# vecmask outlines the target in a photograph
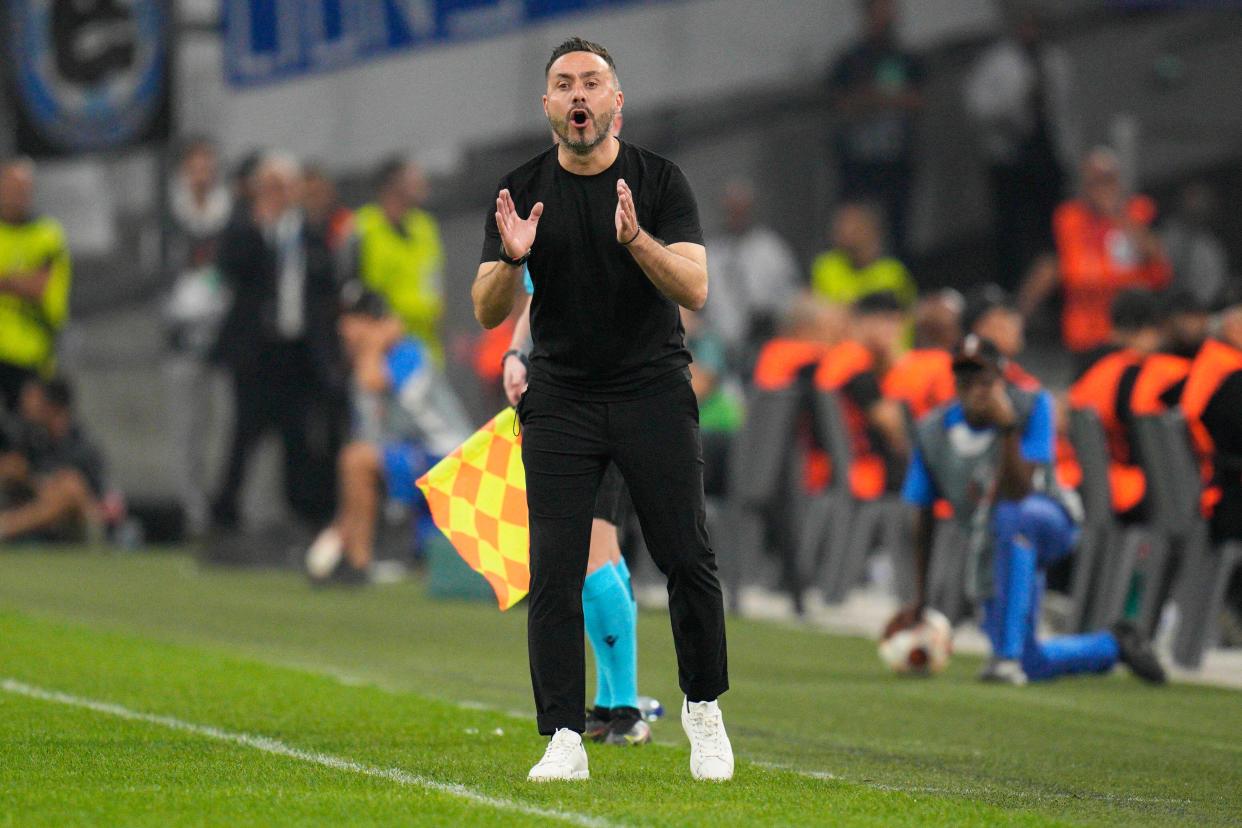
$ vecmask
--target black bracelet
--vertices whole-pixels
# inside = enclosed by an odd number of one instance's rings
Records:
[[[1006,425],[998,426],[997,427],[998,432],[1003,436],[1007,436],[1017,431],[1018,425],[1017,421]]]
[[[502,357],[501,367],[503,372],[505,362],[511,356],[516,356],[529,371],[530,366],[529,359],[520,349],[509,349]]]
[[[642,232],[641,225],[636,231],[633,237],[629,241],[621,243],[624,246],[628,246],[633,243]]]
[[[528,259],[530,255],[529,248],[524,255],[516,259],[509,257],[502,242],[499,254],[499,260],[507,265],[516,267],[524,264]]]

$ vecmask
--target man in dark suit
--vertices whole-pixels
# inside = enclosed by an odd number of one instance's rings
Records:
[[[298,516],[311,521],[324,521],[333,513],[333,460],[339,439],[334,418],[323,402],[337,397],[333,392],[337,350],[335,335],[336,293],[331,254],[323,235],[305,221],[300,205],[300,170],[296,161],[287,156],[272,153],[259,162],[251,181],[253,200],[249,210],[239,212],[220,240],[218,267],[234,298],[217,343],[217,355],[233,375],[236,417],[225,478],[213,505],[213,518],[219,528],[234,528],[239,521],[238,500],[249,455],[262,435],[273,427],[280,432],[284,449],[284,483],[286,499]]]

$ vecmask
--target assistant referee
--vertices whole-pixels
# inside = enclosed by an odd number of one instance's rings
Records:
[[[547,65],[543,107],[558,143],[501,178],[495,212],[488,217],[480,265],[472,290],[475,316],[485,328],[496,327],[510,314],[524,264],[536,285],[530,309],[533,343],[528,390],[518,404],[530,518],[531,568],[528,645],[539,732],[552,737],[542,760],[529,771],[531,781],[588,779],[587,759],[580,735],[586,724],[582,592],[596,491],[610,460],[626,480],[651,555],[668,580],[669,607],[684,700],[681,719],[691,743],[691,772],[695,779],[728,780],[733,772],[733,755],[716,700],[728,687],[723,602],[706,528],[697,402],[692,390],[678,305],[698,311],[709,292],[706,257],[696,203],[684,174],[674,163],[610,135],[610,126],[624,103],[613,59],[604,47],[575,37],[555,48]]]

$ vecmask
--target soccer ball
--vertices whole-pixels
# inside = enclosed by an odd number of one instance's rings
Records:
[[[932,675],[942,672],[948,663],[952,652],[952,627],[947,617],[935,609],[928,608],[923,611],[922,620],[914,626],[894,629],[891,623],[879,645],[879,656],[895,673],[911,675]]]

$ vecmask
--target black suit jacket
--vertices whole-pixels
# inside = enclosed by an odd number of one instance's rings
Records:
[[[260,369],[264,360],[291,344],[278,333],[276,308],[278,258],[274,246],[268,242],[261,230],[247,215],[234,218],[221,237],[218,252],[218,269],[232,293],[232,304],[221,327],[215,355],[233,370]],[[304,328],[301,340],[309,349],[321,379],[327,380],[335,374],[338,357],[336,326],[338,300],[332,255],[323,234],[304,222],[302,241],[305,255]]]

